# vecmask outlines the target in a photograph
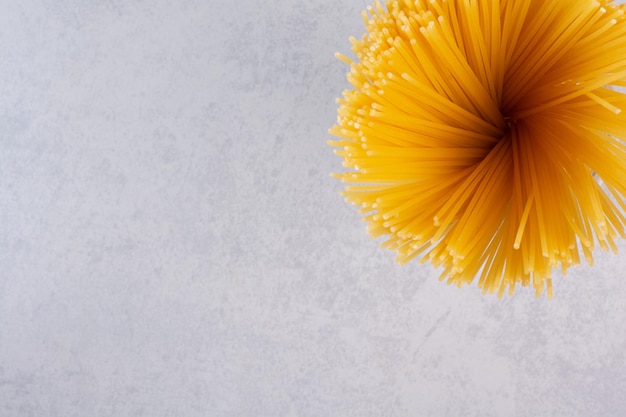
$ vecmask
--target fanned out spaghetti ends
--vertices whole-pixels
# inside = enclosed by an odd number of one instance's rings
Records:
[[[346,78],[354,88],[344,91],[339,103],[337,123],[329,132],[340,139],[331,142],[349,170],[336,176],[348,184],[343,193],[347,201],[359,207],[372,237],[388,236],[383,246],[396,252],[401,264],[418,258],[442,269],[441,279],[460,286],[474,282],[486,293],[512,294],[516,286],[533,286],[538,296],[546,291],[551,298],[553,269],[565,271],[585,258],[591,265],[594,248],[617,250],[616,238],[625,236],[626,208],[626,98],[619,89],[626,86],[626,19],[623,6],[600,0],[406,0],[377,3],[363,13],[367,33],[360,39],[351,38],[354,60],[340,54],[336,55],[351,67]]]

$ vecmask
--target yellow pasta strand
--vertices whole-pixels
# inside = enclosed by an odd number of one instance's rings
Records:
[[[375,3],[362,13],[367,32],[360,39],[350,38],[354,59],[339,53],[335,56],[350,68],[346,78],[352,86],[338,100],[337,123],[328,131],[338,139],[329,142],[348,171],[333,175],[347,183],[342,195],[358,208],[372,237],[387,236],[383,247],[395,251],[400,264],[417,259],[442,269],[440,279],[458,286],[474,283],[486,293],[511,295],[517,287],[532,287],[537,295],[552,297],[552,273],[557,267],[563,274],[583,258],[592,265],[594,248],[617,251],[616,239],[626,237],[626,118],[626,19],[623,7],[606,0],[389,0]]]

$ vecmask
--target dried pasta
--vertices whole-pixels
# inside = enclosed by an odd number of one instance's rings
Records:
[[[347,201],[359,207],[371,237],[387,236],[383,246],[396,252],[401,265],[417,258],[441,269],[441,279],[458,286],[475,282],[485,293],[512,294],[516,286],[532,286],[538,295],[552,296],[552,270],[578,265],[584,257],[591,265],[594,248],[616,251],[616,238],[625,236],[626,154],[626,95],[621,92],[626,85],[626,20],[623,7],[604,0],[390,0],[375,4],[362,13],[367,33],[360,39],[350,38],[355,59],[336,54],[350,68],[346,78],[352,86],[339,100],[337,122],[329,131],[339,139],[329,141],[349,170],[335,175],[347,184],[343,194]]]

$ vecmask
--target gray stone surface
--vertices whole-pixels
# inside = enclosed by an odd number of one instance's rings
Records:
[[[437,282],[438,272],[427,265],[396,266],[393,254],[378,247],[381,242],[369,240],[357,213],[337,195],[342,185],[327,175],[342,168],[326,143],[328,127],[335,121],[335,99],[345,87],[346,67],[332,56],[335,51],[349,52],[348,36],[364,32],[360,12],[369,1],[181,1],[0,0],[0,416],[595,416],[626,415],[626,287],[624,280],[626,245],[620,241],[621,255],[598,253],[595,267],[581,267],[555,279],[555,299],[550,302],[525,290],[506,300],[483,296],[474,288],[457,289]]]

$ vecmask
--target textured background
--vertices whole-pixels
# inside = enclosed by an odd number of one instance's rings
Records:
[[[622,416],[626,414],[625,243],[619,255],[599,253],[596,268],[582,267],[555,279],[555,299],[549,302],[523,290],[510,299],[485,298],[474,288],[457,289],[437,282],[438,272],[425,265],[396,266],[393,254],[377,247],[382,242],[369,240],[357,213],[336,194],[343,186],[327,175],[342,168],[326,142],[336,111],[335,97],[346,87],[344,65],[332,56],[336,50],[349,53],[348,36],[363,34],[360,11],[369,1],[274,1],[118,0],[0,0],[0,416]]]

